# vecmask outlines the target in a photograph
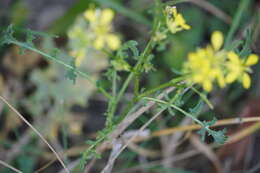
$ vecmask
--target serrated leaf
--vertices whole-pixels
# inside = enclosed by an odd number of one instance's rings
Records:
[[[204,121],[203,123],[205,127],[209,127],[214,125],[217,121],[218,120],[214,117],[211,121]]]
[[[124,59],[128,58],[128,53],[126,52],[129,48],[132,52],[135,59],[136,58],[139,56],[139,50],[137,48],[138,43],[136,41],[132,40],[128,41],[122,45],[122,46],[118,52],[117,57],[122,58],[120,59]]]
[[[227,136],[225,134],[226,130],[225,129],[217,131],[213,130],[212,131],[209,127],[214,125],[217,121],[217,119],[216,118],[212,118],[214,119],[208,122],[202,122],[204,125],[204,127],[197,132],[201,135],[202,142],[203,141],[205,141],[206,133],[208,133],[208,136],[212,136],[214,140],[217,144],[222,144],[220,145],[224,144],[227,139]]]
[[[137,42],[133,40],[129,40],[131,41],[127,42],[127,45],[131,50],[134,56],[134,58],[137,58],[139,55],[139,50],[137,48],[138,42]]]
[[[34,45],[33,40],[37,37],[34,36],[32,32],[27,31],[26,34],[26,42],[30,47],[34,47]]]
[[[66,75],[66,79],[67,78],[73,81],[73,84],[77,83],[76,82],[76,78],[77,76],[76,71],[75,60],[72,60],[71,63],[71,67],[72,65],[73,69],[69,69]]]
[[[222,145],[223,144],[226,142],[227,138],[226,134],[225,136],[226,130],[227,129],[223,129],[223,130],[216,131],[212,130],[208,131],[209,135],[211,135],[213,137],[215,142]]]
[[[2,32],[1,35],[3,35],[0,41],[0,46],[7,44],[11,44],[10,43],[11,40],[15,40],[13,36],[14,31],[13,26],[12,24],[8,26],[7,29]]]

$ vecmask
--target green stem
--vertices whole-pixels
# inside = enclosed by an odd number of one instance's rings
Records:
[[[241,0],[238,8],[233,21],[230,29],[227,35],[224,47],[227,48],[229,46],[236,31],[239,26],[241,18],[242,18],[243,14],[251,1],[252,0]]]
[[[149,90],[143,93],[137,97],[134,97],[127,106],[122,114],[120,119],[123,119],[128,113],[134,104],[142,99],[142,98],[147,96],[157,91],[171,86],[175,86],[180,82],[185,80],[187,78],[185,77],[179,77],[174,79],[173,79],[170,81],[160,85],[155,88]]]
[[[142,54],[140,59],[135,66],[133,70],[128,76],[118,94],[115,100],[111,104],[111,108],[108,113],[109,117],[113,119],[117,106],[119,102],[124,94],[126,90],[129,85],[129,84],[135,75],[136,71],[140,68],[142,63],[152,49],[153,48],[152,46],[153,40],[151,39],[148,43],[143,53]]]
[[[97,87],[97,88],[103,95],[109,99],[111,99],[111,95],[107,92],[106,93],[105,89],[97,85],[96,86],[96,81],[92,79],[89,75],[77,69],[71,65],[64,62],[52,56],[37,49],[33,47],[27,45],[27,44],[14,40],[10,40],[10,43],[12,43],[19,46],[35,52],[47,58],[48,59],[53,61],[64,66],[65,67],[69,69],[75,70],[76,73],[85,78],[90,82]]]
[[[134,88],[134,97],[138,97],[139,91],[139,84],[140,74],[136,74],[138,75],[135,75]]]
[[[112,96],[115,97],[116,97],[117,85],[117,73],[115,70],[113,73],[113,77],[112,81],[113,79],[112,86]]]
[[[191,114],[185,111],[177,106],[173,104],[169,104],[169,103],[159,99],[146,97],[144,99],[150,100],[155,102],[167,105],[177,110],[182,113],[188,117],[189,117],[194,121],[196,122],[203,127],[204,127],[204,124],[199,120]]]
[[[208,99],[206,95],[202,93],[194,87],[191,87],[191,88],[195,93],[199,95],[202,100],[208,105],[210,109],[214,109],[214,107]]]
[[[186,78],[186,76],[182,76],[182,77],[175,78],[171,80],[170,81],[160,85],[154,88],[144,92],[144,93],[137,97],[141,98],[151,94],[157,91],[168,87],[173,86],[180,82],[185,80]]]
[[[154,19],[151,39],[149,41],[139,59],[135,66],[131,72],[128,76],[118,94],[115,100],[113,98],[112,100],[113,102],[109,105],[111,106],[108,112],[109,118],[113,119],[118,104],[121,99],[134,76],[136,76],[137,77],[135,83],[135,91],[136,93],[139,92],[139,75],[141,71],[143,63],[146,61],[149,54],[153,48],[156,44],[153,38],[154,35],[159,28],[159,21],[156,16]],[[156,2],[158,3],[159,1],[157,0]],[[132,99],[135,100],[135,99],[136,98]],[[137,83],[138,81],[138,85]]]

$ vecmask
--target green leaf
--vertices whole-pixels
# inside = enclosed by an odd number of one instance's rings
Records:
[[[201,140],[204,141],[205,141],[206,135],[207,130],[205,128],[201,128],[198,132],[198,133],[201,137]]]
[[[132,40],[129,41],[125,42],[119,50],[118,49],[117,56],[119,58],[124,59],[128,58],[129,55],[128,54],[126,51],[129,49],[132,51],[133,55],[133,56],[136,60],[139,55],[139,51],[137,47],[138,43],[136,41]]]
[[[77,83],[76,82],[77,73],[76,72],[75,60],[74,58],[71,62],[71,64],[70,65],[74,68],[69,70],[68,71],[66,75],[66,79],[67,78],[73,81],[73,84]]]
[[[217,131],[209,129],[209,127],[214,125],[217,121],[217,119],[216,118],[212,118],[214,119],[208,122],[203,121],[205,122],[203,122],[204,127],[200,130],[198,132],[201,136],[202,141],[205,141],[206,133],[208,133],[208,136],[212,136],[214,140],[217,144],[222,144],[220,145],[224,144],[227,139],[228,139],[226,135],[225,134],[226,130],[225,129]]]
[[[26,42],[29,46],[34,47],[34,45],[33,41],[36,37],[33,33],[28,30],[26,33]]]
[[[217,131],[211,130],[208,131],[209,135],[211,135],[214,139],[215,142],[219,144],[224,144],[228,138],[225,134],[226,133],[226,129],[221,130]]]
[[[13,26],[12,24],[8,26],[7,29],[2,31],[1,35],[3,35],[0,41],[0,46],[7,44],[8,44],[12,43],[9,41],[14,40],[16,39],[13,37],[13,35],[14,31]]]
[[[250,46],[252,42],[252,33],[251,29],[247,29],[249,30],[246,30],[246,40],[244,44],[242,45],[244,45],[242,49],[239,54],[240,54],[241,57],[245,57],[249,56],[252,52]]]
[[[139,55],[139,50],[137,48],[138,42],[134,41],[135,40],[131,40],[127,42],[126,46],[130,48],[134,56],[134,58],[137,58]]]

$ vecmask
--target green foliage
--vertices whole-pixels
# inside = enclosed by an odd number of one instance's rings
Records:
[[[76,72],[75,59],[71,60],[71,63],[70,64],[73,68],[69,70],[68,71],[66,75],[67,78],[73,81],[74,85],[76,83],[77,73]]]
[[[137,47],[138,43],[135,41],[131,40],[123,44],[119,50],[118,50],[116,55],[114,59],[111,62],[111,63],[115,70],[120,71],[129,71],[131,70],[131,66],[128,64],[126,60],[130,57],[128,50],[130,49],[132,53],[132,58],[137,60],[139,56],[139,51]]]
[[[51,29],[51,31],[60,33],[64,32],[74,20],[76,16],[93,2],[110,7],[121,14],[147,26],[151,31],[147,32],[149,37],[149,42],[145,38],[141,38],[148,44],[143,45],[133,40],[127,41],[116,51],[99,50],[94,53],[104,55],[109,65],[101,70],[106,72],[104,81],[100,74],[88,73],[86,69],[79,67],[74,58],[68,55],[59,49],[55,48],[55,44],[51,40],[52,35],[30,30],[22,30],[15,28],[11,25],[1,34],[0,46],[13,44],[20,47],[22,53],[26,53],[25,50],[33,51],[43,56],[45,59],[55,63],[49,63],[47,68],[40,70],[32,70],[29,78],[29,82],[36,86],[37,90],[29,96],[27,101],[22,102],[33,115],[43,114],[47,108],[52,117],[58,118],[55,115],[62,115],[60,119],[65,121],[72,105],[77,104],[84,105],[87,99],[97,90],[106,98],[101,100],[107,103],[107,109],[104,114],[106,120],[104,129],[98,132],[95,140],[89,140],[85,143],[89,146],[82,154],[82,158],[79,165],[83,169],[88,160],[95,158],[101,158],[101,154],[97,150],[100,145],[105,141],[110,140],[108,137],[118,126],[127,117],[138,110],[143,109],[151,101],[156,103],[152,109],[166,112],[162,124],[166,127],[173,124],[177,126],[184,117],[188,117],[201,126],[199,133],[204,142],[207,135],[212,137],[215,143],[220,144],[224,144],[228,137],[225,134],[226,130],[212,130],[212,126],[216,125],[217,118],[207,122],[201,120],[200,116],[206,105],[213,110],[213,106],[209,101],[207,92],[203,92],[195,83],[188,83],[189,75],[182,72],[183,63],[186,59],[188,52],[195,49],[195,46],[204,41],[204,36],[210,28],[206,28],[206,24],[211,23],[210,27],[216,28],[225,25],[213,18],[211,22],[199,9],[192,7],[184,16],[194,29],[173,35],[169,33],[165,22],[164,5],[180,3],[184,1],[171,1],[166,3],[156,0],[155,3],[148,7],[148,17],[152,17],[152,21],[136,11],[123,6],[123,1],[110,1],[104,0],[84,1],[79,0]],[[245,0],[242,0],[226,42],[226,50],[234,50],[242,57],[246,57],[251,53],[252,33],[250,29],[246,31],[245,41],[236,40],[232,41],[234,35],[238,28],[242,13],[248,4]],[[68,47],[76,51],[80,47],[85,50],[82,56],[95,56],[97,54],[87,54],[89,50],[87,46],[92,43],[83,39],[80,36],[88,37],[83,29],[80,34],[75,36],[76,40],[68,40]],[[34,165],[32,159],[28,157],[28,159],[19,160],[20,167],[26,172],[30,172]],[[150,120],[150,110],[146,110],[145,117],[137,117],[141,121],[132,127],[138,127]],[[48,46],[41,48],[33,43],[38,38],[42,38],[46,41],[50,41]],[[159,167],[147,168],[148,170],[160,172],[171,172],[173,170]],[[166,94],[161,99],[155,98],[170,87],[176,87],[172,93]],[[25,39],[21,41],[16,35],[17,32],[22,33]],[[149,129],[159,129],[158,121],[157,123]],[[88,59],[88,65],[92,66],[93,59]],[[77,24],[87,27],[81,20]],[[182,114],[175,123],[178,113]],[[174,170],[175,172],[189,172],[181,170]],[[86,84],[80,77],[87,81]],[[72,80],[73,84],[66,79]],[[88,86],[91,82],[92,87]],[[166,71],[163,67],[167,67]],[[153,82],[154,86],[150,85]]]
[[[214,140],[217,144],[224,144],[227,139],[228,139],[226,135],[225,134],[226,130],[225,129],[217,131],[216,131],[209,129],[209,127],[214,125],[216,123],[217,119],[216,118],[212,118],[214,119],[208,122],[205,121],[201,123],[203,123],[203,128],[198,132],[201,136],[201,138],[204,142],[205,141],[206,133],[207,132],[209,136],[212,136]]]
[[[6,30],[3,30],[1,34],[0,45],[1,46],[7,45],[12,43],[11,40],[15,40],[14,39],[13,35],[14,33],[13,25],[9,25]]]

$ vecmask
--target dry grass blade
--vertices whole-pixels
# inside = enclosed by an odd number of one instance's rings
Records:
[[[173,134],[177,132],[183,132],[187,131],[191,132],[191,131],[200,129],[202,127],[201,126],[194,124],[190,125],[187,125],[179,127],[169,128],[161,130],[155,131],[150,135],[142,138],[143,137],[135,138],[133,141],[131,141],[136,143],[139,142],[150,139],[154,137],[157,137],[165,135],[169,135]],[[213,127],[221,126],[226,125],[241,124],[245,123],[256,122],[260,121],[260,117],[252,117],[248,118],[235,118],[219,120],[216,123]],[[66,150],[63,154],[67,156],[76,156],[80,153],[84,151],[87,146],[85,145],[81,145],[83,146],[79,146]],[[247,131],[248,134],[250,130],[245,129],[236,134],[234,134],[238,136],[235,141],[232,136],[230,138],[229,136],[229,141],[226,143],[232,143],[245,137],[244,135],[239,135],[237,134],[241,133],[245,134],[247,132],[243,132],[243,131]],[[52,158],[53,155],[49,153],[44,154],[46,155],[42,155],[46,158],[44,159],[52,159],[53,157]],[[102,149],[111,149],[111,143],[105,143],[107,144],[105,148]],[[257,128],[249,126],[248,128],[256,130],[256,129]],[[250,131],[252,134],[253,132],[254,131]],[[251,125],[254,126],[258,126],[256,125]]]
[[[223,172],[220,160],[218,158],[210,146],[211,145],[208,145],[202,142],[201,141],[197,136],[193,135],[190,138],[190,140],[194,147],[196,148],[202,153],[212,162],[216,169],[216,171],[217,173],[221,173]]]
[[[14,107],[4,98],[1,95],[0,98],[6,105],[8,105],[9,108],[16,113],[17,117],[18,115],[19,117],[20,118],[35,132],[42,140],[49,148],[54,154],[57,158],[58,160],[66,171],[68,173],[69,173],[69,171],[64,163],[58,154],[55,150],[48,142],[41,134],[41,133],[28,122]]]
[[[117,158],[129,144],[133,142],[133,141],[138,135],[140,133],[153,121],[166,109],[163,109],[161,110],[156,114],[148,121],[132,136],[129,140],[125,142],[125,143],[115,155],[116,156],[114,156],[112,161],[108,160],[110,161],[108,163],[112,162],[114,163]],[[108,168],[108,167],[112,165],[107,164],[105,168],[104,169],[104,170]],[[104,173],[106,173],[105,171]]]
[[[52,164],[56,161],[56,158],[53,159],[46,164],[35,171],[33,172],[35,173],[39,173],[46,169]]]
[[[145,148],[141,147],[134,143],[130,143],[128,146],[128,148],[135,152],[139,155],[140,155],[144,157],[152,158],[156,158],[160,156],[161,156],[161,152],[159,151],[150,150]]]
[[[145,112],[153,107],[156,103],[155,101],[150,101],[146,104],[147,105],[140,108],[140,109],[133,113],[127,116],[107,138],[110,139],[110,141],[117,138],[120,134],[122,134],[127,127],[131,124],[139,117]],[[163,91],[157,98],[157,99],[161,99],[162,98],[167,94],[168,94],[174,90],[175,90],[175,87],[170,87]],[[97,151],[101,153],[103,151],[106,149],[110,142],[106,141],[105,140],[97,149]],[[88,165],[86,165],[84,172],[85,173],[89,172],[95,161],[95,159],[92,159]]]
[[[256,123],[238,132],[230,137],[226,144],[229,144],[234,143],[242,139],[247,136],[248,136],[256,131],[260,129],[260,122],[259,122],[257,123]]]
[[[152,134],[153,137],[165,135],[167,135],[181,131],[191,131],[201,129],[201,126],[196,124],[192,124],[192,125],[183,126],[171,128],[169,128],[157,131]],[[240,124],[252,122],[255,122],[260,121],[260,117],[252,117],[248,118],[233,118],[221,120],[218,120],[215,125],[214,125],[210,127],[215,127],[227,125]]]
[[[0,159],[0,164],[18,173],[23,173],[23,172],[17,169],[5,162],[1,160]]]

